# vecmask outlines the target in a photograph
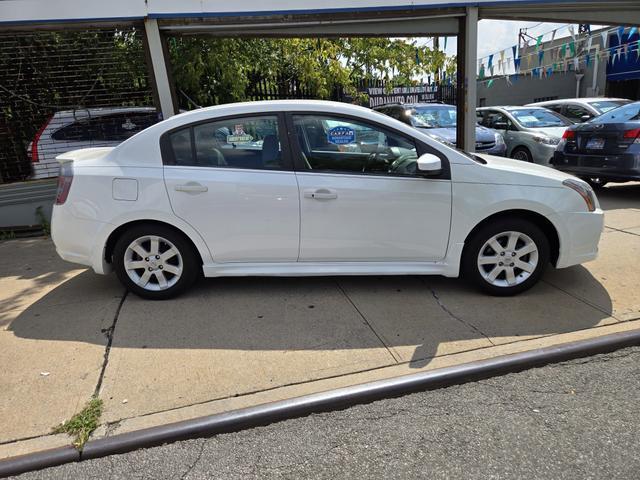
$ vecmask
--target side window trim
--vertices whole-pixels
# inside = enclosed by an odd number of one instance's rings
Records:
[[[315,173],[308,169],[303,160],[303,153],[300,148],[295,134],[295,130],[293,122],[293,116],[299,115],[304,116],[321,116],[342,118],[348,120],[361,123],[404,138],[408,138],[408,135],[393,128],[370,120],[346,114],[321,111],[289,111],[285,112],[286,129],[294,171],[304,173]],[[446,155],[439,150],[425,143],[414,137],[410,137],[416,146],[416,153],[419,156],[425,153],[431,153],[439,157],[442,163],[442,174],[437,176],[429,177],[430,179],[447,180],[451,180],[451,175],[449,161]],[[352,176],[385,177],[401,179],[402,178],[407,179],[424,178],[419,176],[409,175],[393,175],[381,173],[361,172],[340,172],[316,171],[317,174],[348,175]]]
[[[282,151],[282,168],[278,169],[270,169],[267,171],[293,171],[293,161],[287,133],[287,127],[283,111],[272,111],[270,112],[254,112],[235,115],[227,115],[219,117],[213,117],[189,123],[175,127],[163,133],[159,139],[161,154],[161,158],[163,166],[181,166],[176,163],[170,140],[170,135],[178,131],[187,128],[190,130],[192,162],[195,163],[188,168],[218,169],[229,169],[235,167],[211,166],[201,166],[196,164],[196,153],[194,127],[204,124],[215,122],[245,118],[271,116],[277,117],[278,137]],[[265,169],[260,169],[242,168],[238,167],[239,170],[265,171]]]

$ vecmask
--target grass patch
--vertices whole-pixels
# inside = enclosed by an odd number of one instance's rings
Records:
[[[76,414],[70,419],[53,428],[53,433],[66,433],[75,437],[73,444],[78,450],[82,450],[90,435],[97,427],[103,410],[103,403],[101,399],[97,397],[93,397],[81,411]]]

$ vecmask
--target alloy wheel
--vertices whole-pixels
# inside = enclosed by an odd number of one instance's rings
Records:
[[[149,291],[159,291],[168,289],[177,283],[183,274],[184,268],[182,256],[174,244],[161,236],[151,235],[146,235],[136,239],[130,243],[125,252],[124,259],[124,269],[131,280],[140,287]]]
[[[528,235],[515,231],[507,231],[495,235],[485,242],[478,254],[477,263],[478,270],[485,281],[492,285],[499,287],[511,287],[521,284],[531,276],[538,266],[539,254],[537,245]]]

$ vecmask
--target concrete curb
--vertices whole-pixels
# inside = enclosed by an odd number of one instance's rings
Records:
[[[333,390],[207,416],[88,441],[81,453],[69,446],[29,454],[0,461],[0,477],[8,476],[71,462],[107,456],[160,445],[171,442],[232,432],[319,412],[334,410],[418,391],[430,390],[520,371],[549,364],[612,351],[640,344],[640,329],[612,334],[524,352],[383,380]]]

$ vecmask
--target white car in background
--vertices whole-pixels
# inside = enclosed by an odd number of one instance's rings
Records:
[[[59,164],[56,160],[56,156],[69,151],[89,147],[115,146],[151,125],[160,121],[155,108],[147,107],[115,107],[113,108],[94,108],[59,111],[49,118],[39,129],[28,147],[28,155],[32,162],[33,178],[39,179],[44,178],[57,177],[59,170]]]
[[[102,275],[114,270],[127,288],[142,297],[157,299],[171,298],[189,286],[200,276],[424,275],[465,276],[483,290],[496,295],[512,295],[528,289],[539,280],[548,262],[560,269],[595,259],[604,216],[592,189],[582,180],[549,168],[487,155],[470,155],[447,146],[411,126],[369,109],[341,103],[314,101],[274,101],[222,105],[177,115],[145,130],[114,148],[92,148],[59,155],[62,167],[51,232],[58,254],[65,260],[89,266]]]
[[[564,117],[545,108],[540,107],[512,106],[499,106],[477,108],[477,120],[480,125],[496,130],[502,135],[507,147],[506,155],[511,158],[522,161],[548,166],[554,155],[555,149],[560,142],[565,130],[573,123]]]
[[[632,102],[632,100],[615,98],[594,97],[592,98],[575,98],[551,100],[547,101],[528,104],[527,106],[537,106],[549,109],[561,115],[576,123],[582,123],[609,111]]]

